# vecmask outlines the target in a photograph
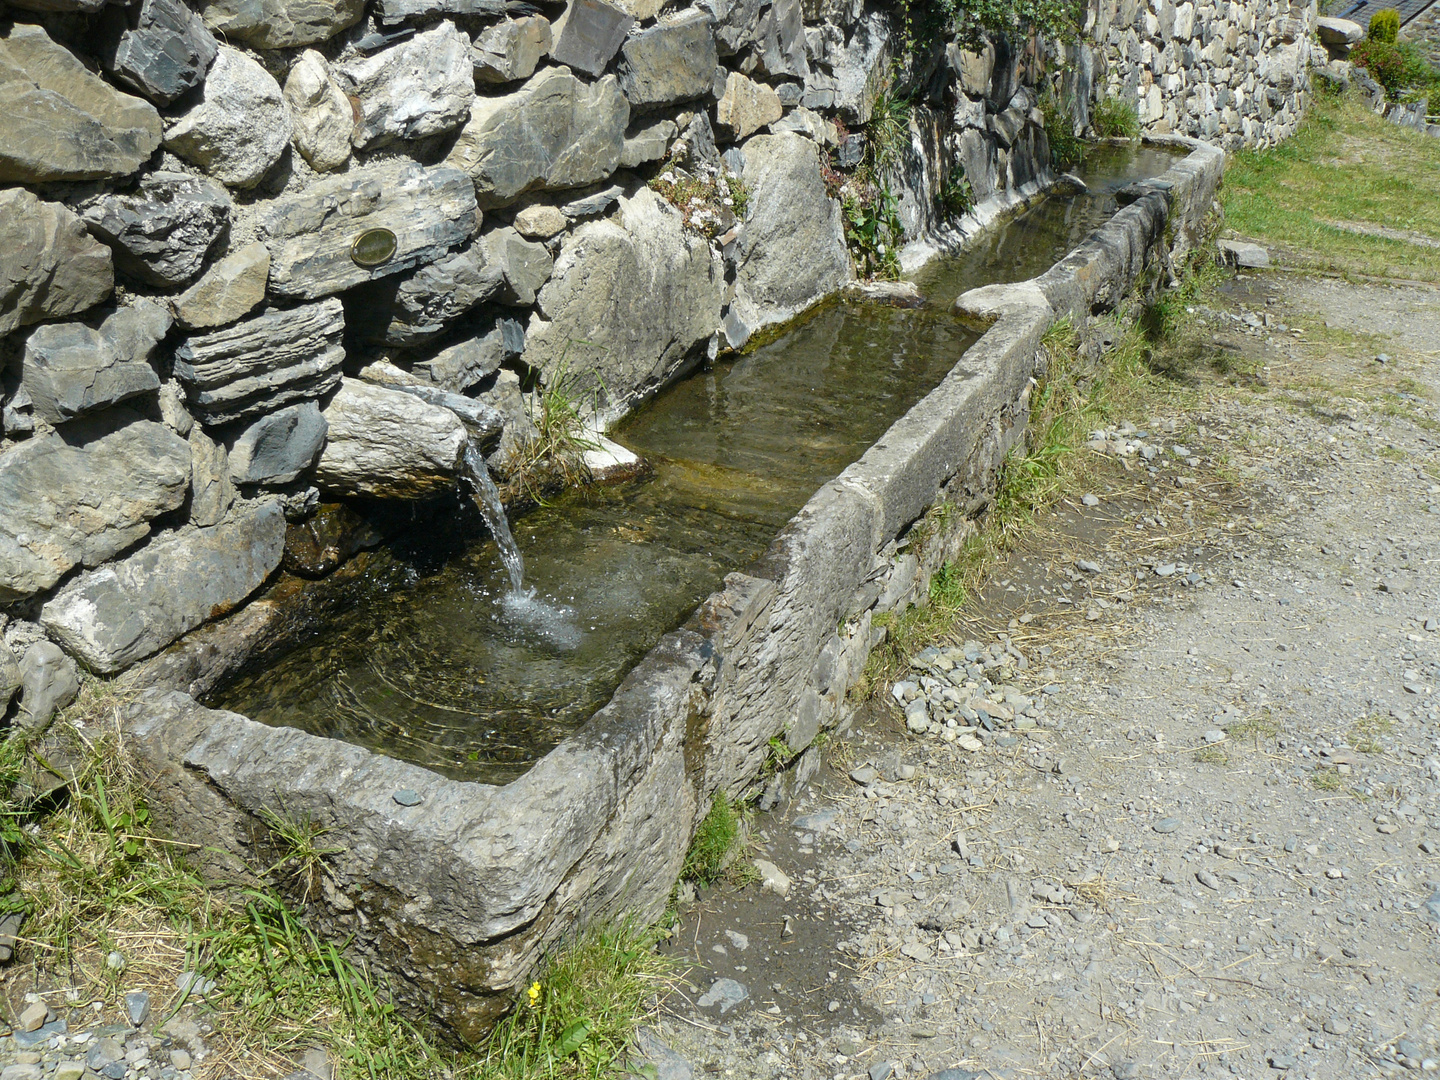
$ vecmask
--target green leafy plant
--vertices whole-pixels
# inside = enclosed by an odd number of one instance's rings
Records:
[[[742,815],[720,791],[713,795],[710,809],[697,829],[685,858],[681,874],[682,878],[708,886],[720,878],[724,872],[727,858],[741,836]]]
[[[974,194],[973,187],[961,166],[955,165],[940,188],[939,199],[941,205],[948,214],[959,218],[974,208]]]
[[[1091,123],[1096,136],[1103,138],[1137,138],[1140,132],[1140,125],[1138,113],[1134,105],[1117,97],[1106,97],[1097,102],[1091,114]]]
[[[974,48],[980,46],[988,35],[1004,35],[1014,40],[1023,41],[1033,34],[1055,41],[1075,41],[1079,36],[1084,16],[1082,0],[901,0],[900,7],[905,37],[912,51],[922,51],[949,31],[965,45]]]
[[[851,194],[842,204],[847,241],[864,277],[896,280],[900,274],[898,247],[904,232],[898,213],[898,201],[888,188],[881,186],[867,199]]]
[[[1355,45],[1350,56],[1353,63],[1366,69],[1374,79],[1383,86],[1389,100],[1400,100],[1409,92],[1420,94],[1432,93],[1440,88],[1440,74],[1430,63],[1419,47],[1411,42],[1399,42],[1370,38]]]
[[[1074,134],[1074,123],[1070,109],[1060,103],[1052,89],[1047,88],[1040,98],[1039,106],[1043,115],[1046,135],[1050,150],[1051,162],[1056,169],[1068,169],[1083,161],[1085,145],[1084,140]]]
[[[1394,9],[1381,9],[1372,14],[1369,22],[1367,36],[1368,40],[1380,43],[1393,44],[1397,41],[1401,25],[1400,13]]]
[[[911,101],[898,91],[898,72],[893,66],[884,84],[874,101],[869,121],[865,124],[866,152],[870,177],[876,178],[893,169],[899,164],[910,141]]]

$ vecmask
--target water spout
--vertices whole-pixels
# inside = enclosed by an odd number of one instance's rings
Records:
[[[499,492],[490,475],[484,457],[473,440],[466,448],[463,458],[467,473],[464,478],[474,491],[479,508],[487,526],[495,539],[501,560],[509,575],[512,595],[523,596],[524,558],[512,534]]]

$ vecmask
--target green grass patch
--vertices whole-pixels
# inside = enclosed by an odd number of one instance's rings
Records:
[[[710,809],[695,833],[682,868],[681,877],[709,887],[723,877],[732,861],[732,851],[742,842],[744,829],[743,811],[728,800],[723,793],[715,792]]]
[[[1096,136],[1102,138],[1135,138],[1139,136],[1140,128],[1138,112],[1133,104],[1116,97],[1107,97],[1097,102],[1091,113],[1091,123]]]
[[[1222,192],[1227,225],[1239,234],[1302,250],[1322,269],[1440,282],[1440,250],[1386,237],[1359,234],[1327,224],[1327,220],[1406,230],[1440,240],[1440,141],[1390,123],[1354,99],[1319,97],[1295,135],[1275,148],[1234,154],[1228,165]]]
[[[1327,792],[1339,791],[1343,786],[1342,778],[1336,770],[1327,768],[1320,768],[1311,773],[1310,778],[1311,783],[1316,789]]]
[[[1389,734],[1393,728],[1392,721],[1375,713],[1357,720],[1350,728],[1349,737],[1351,745],[1360,752],[1373,755],[1384,753],[1384,747],[1380,740],[1381,736]]]

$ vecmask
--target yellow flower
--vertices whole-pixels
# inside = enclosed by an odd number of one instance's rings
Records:
[[[532,984],[528,990],[528,1003],[531,1009],[537,1008],[541,997],[542,989],[540,982],[537,981]]]

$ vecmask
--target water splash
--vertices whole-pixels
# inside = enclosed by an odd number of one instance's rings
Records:
[[[583,633],[575,623],[575,611],[569,607],[553,603],[537,596],[535,588],[525,589],[523,556],[513,536],[499,492],[490,475],[483,456],[476,444],[472,441],[465,450],[466,481],[474,491],[483,518],[496,542],[501,561],[509,575],[510,589],[501,600],[501,608],[510,623],[562,650],[573,650],[581,644]]]
[[[468,473],[464,479],[473,489],[483,518],[496,542],[500,557],[510,579],[512,597],[526,597],[523,587],[524,565],[523,556],[512,534],[500,494],[489,473],[484,457],[475,443],[471,442],[466,448],[463,459]]]

